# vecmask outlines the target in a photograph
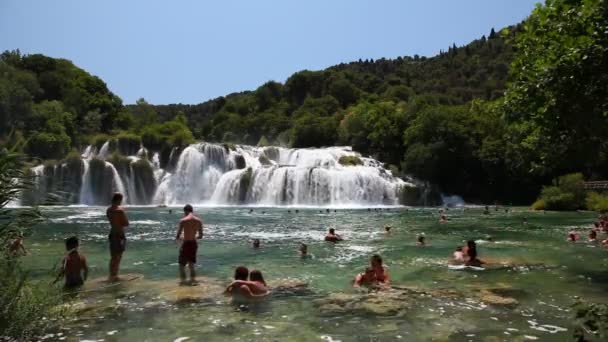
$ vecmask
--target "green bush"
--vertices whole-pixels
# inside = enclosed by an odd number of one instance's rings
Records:
[[[586,203],[586,209],[600,212],[604,212],[608,211],[608,195],[600,194],[596,192],[591,192],[587,194]]]
[[[111,139],[111,137],[109,135],[105,134],[99,134],[92,136],[88,142],[99,150],[107,141]]]
[[[117,144],[118,149],[122,154],[127,155],[135,155],[140,148],[141,144],[141,137],[135,134],[127,132],[120,132],[116,137]]]
[[[26,152],[31,155],[45,159],[61,159],[67,154],[71,146],[71,138],[65,133],[56,134],[54,133],[38,133],[31,136],[26,145]]]
[[[546,208],[546,204],[544,200],[543,199],[539,199],[533,203],[531,207],[532,207],[533,210],[545,210]]]
[[[585,197],[584,180],[583,175],[579,173],[570,174],[559,177],[553,181],[553,185],[543,187],[539,200],[543,200],[545,209],[550,210],[577,210],[585,207]]]
[[[343,156],[339,158],[339,163],[344,166],[352,166],[363,165],[363,163],[361,159],[359,157],[355,156]]]

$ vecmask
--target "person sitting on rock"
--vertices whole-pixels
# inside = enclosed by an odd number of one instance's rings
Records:
[[[335,229],[334,228],[330,228],[328,234],[324,237],[325,241],[334,242],[342,241],[343,239],[341,236],[335,233]]]

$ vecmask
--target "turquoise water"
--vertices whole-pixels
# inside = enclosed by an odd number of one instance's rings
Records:
[[[50,277],[49,270],[62,259],[64,238],[74,234],[81,238],[81,251],[87,256],[91,269],[90,280],[75,301],[78,315],[60,331],[65,340],[146,341],[261,341],[361,341],[428,340],[483,341],[506,340],[566,340],[572,336],[572,306],[577,296],[593,302],[607,302],[608,278],[608,250],[592,244],[566,242],[566,232],[576,228],[586,233],[596,217],[594,213],[535,213],[520,209],[507,213],[502,210],[487,216],[479,209],[453,209],[448,212],[449,223],[439,224],[437,209],[414,209],[396,208],[345,210],[306,209],[266,208],[217,208],[195,208],[204,221],[204,238],[199,248],[198,270],[202,285],[194,287],[177,287],[177,246],[173,240],[180,215],[180,208],[127,207],[131,225],[127,230],[128,243],[121,269],[127,279],[139,278],[113,286],[103,283],[109,258],[104,208],[43,208],[48,221],[34,228],[25,243],[31,254],[23,260],[34,276],[40,279]],[[261,270],[267,281],[276,287],[307,283],[293,290],[278,290],[264,302],[248,307],[238,307],[220,294],[238,265]],[[381,253],[390,271],[395,290],[370,294],[352,289],[351,281],[367,264],[372,253]],[[486,271],[459,271],[447,269],[447,260],[455,248],[467,239],[485,240],[491,235],[495,242],[480,241],[478,247],[480,258],[493,264]],[[336,245],[321,240],[330,225],[346,240]],[[296,251],[300,242],[306,242],[313,257],[302,260]],[[425,233],[428,246],[423,248],[415,246],[416,235]],[[256,251],[249,246],[253,237],[262,239],[262,248]],[[393,226],[391,234],[384,233],[384,225]]]

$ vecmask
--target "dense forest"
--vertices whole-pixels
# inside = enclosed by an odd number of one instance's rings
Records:
[[[494,30],[465,46],[450,46],[435,57],[400,57],[393,59],[363,60],[338,65],[319,71],[298,71],[282,83],[270,81],[251,91],[232,94],[195,105],[152,105],[141,99],[134,105],[123,105],[119,97],[110,92],[102,80],[80,69],[67,60],[7,51],[0,56],[0,140],[14,149],[45,160],[68,158],[88,144],[100,144],[112,136],[118,144],[137,148],[141,142],[150,149],[167,153],[175,146],[184,146],[198,139],[226,143],[304,147],[338,145],[351,145],[355,150],[383,161],[397,174],[410,174],[432,183],[443,193],[463,195],[468,201],[530,203],[539,192],[542,185],[563,174],[580,171],[586,179],[608,179],[608,140],[603,137],[608,125],[608,2],[598,0],[549,0],[521,24],[498,31]]]

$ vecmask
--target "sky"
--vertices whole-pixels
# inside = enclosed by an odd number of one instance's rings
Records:
[[[80,67],[104,80],[111,90],[129,104],[142,97],[152,104],[184,103],[193,104],[234,92],[253,90],[268,80],[283,82],[292,74],[300,70],[319,70],[339,63],[371,58],[392,58],[409,55],[432,56],[454,44],[460,46],[489,33],[492,27],[498,29],[520,22],[528,16],[539,0],[243,0],[175,0],[171,1],[149,0],[105,0],[101,1],[79,0],[0,0],[0,51],[17,49],[26,54],[40,53],[53,57],[69,59]]]

